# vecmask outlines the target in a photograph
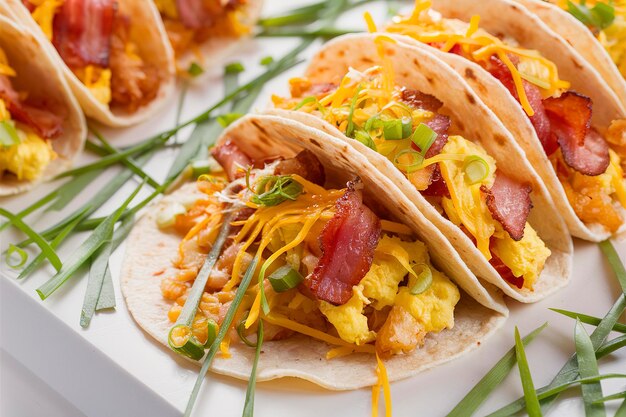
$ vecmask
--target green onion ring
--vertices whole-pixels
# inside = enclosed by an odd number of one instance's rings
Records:
[[[428,265],[421,263],[414,266],[422,266],[422,272],[417,276],[415,284],[411,287],[410,292],[413,295],[418,295],[426,291],[432,285],[433,279],[432,271]]]
[[[425,158],[418,152],[411,149],[404,149],[398,153],[394,159],[394,163],[397,167],[402,168],[408,173],[414,172],[420,168]],[[399,158],[410,153],[416,160],[416,162],[410,163],[403,163],[399,161]]]
[[[249,314],[249,310],[244,313],[244,314],[239,322],[236,327],[237,334],[244,343],[245,344],[250,347],[255,348],[257,347],[257,343],[251,342],[247,337],[245,334],[245,323],[247,319]]]
[[[8,249],[6,253],[6,262],[8,266],[14,269],[18,269],[22,267],[27,262],[28,258],[28,254],[21,248],[13,244],[10,244]],[[20,257],[20,262],[16,264],[11,262],[11,258],[14,253],[17,253]]]
[[[488,177],[490,172],[490,168],[487,162],[481,157],[476,155],[472,155],[465,158],[464,162],[463,169],[466,175],[466,178],[470,184],[475,184],[484,181]]]

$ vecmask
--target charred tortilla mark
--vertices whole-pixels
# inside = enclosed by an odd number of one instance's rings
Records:
[[[465,77],[469,79],[475,80],[476,78],[474,71],[470,68],[466,68],[465,71]]]
[[[338,56],[343,57],[345,56],[345,51],[341,50],[338,52]]]
[[[457,128],[461,131],[464,131],[465,130],[465,126],[464,125],[461,121],[458,121],[455,123]]]
[[[409,75],[408,72],[402,72],[401,75],[403,78],[408,78]]]
[[[583,69],[583,65],[574,58],[572,58],[572,62],[577,69],[581,70]]]
[[[419,62],[415,57],[413,60],[413,64],[418,68],[420,67],[420,63]]]
[[[476,101],[473,95],[468,92],[466,92],[466,96],[468,101],[470,104],[475,105],[476,103]]]
[[[314,139],[310,139],[310,143],[311,143],[315,146],[319,148],[322,148],[321,144]]]
[[[504,146],[506,143],[506,138],[499,134],[494,134],[493,138],[498,145],[500,146]]]
[[[255,120],[253,120],[252,123],[258,130],[266,136],[269,136],[266,130]]]
[[[426,78],[429,84],[433,85],[434,87],[435,83],[435,80],[431,77],[427,76]]]
[[[365,63],[370,64],[374,63],[374,61],[368,57],[364,57],[360,60]]]

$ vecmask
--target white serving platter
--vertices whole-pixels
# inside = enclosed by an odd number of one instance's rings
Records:
[[[118,281],[124,244],[110,257],[117,302],[115,311],[96,314],[89,328],[84,330],[78,323],[87,281],[85,273],[80,271],[63,287],[43,303],[34,290],[53,275],[54,270],[47,265],[22,283],[15,280],[16,273],[0,261],[0,346],[88,417],[158,417],[181,416],[199,368],[156,343],[134,323],[123,302]],[[621,292],[597,245],[576,240],[573,276],[569,286],[546,300],[532,305],[509,302],[511,315],[506,325],[478,349],[452,362],[409,379],[392,384],[394,416],[442,416],[454,406],[513,344],[513,328],[517,325],[523,335],[547,321],[551,324],[526,350],[536,387],[545,385],[574,351],[573,335],[574,321],[550,311],[549,306],[603,317]],[[256,416],[371,416],[371,391],[330,392],[303,381],[287,379],[257,384],[255,410]],[[193,416],[241,416],[246,387],[245,382],[208,374],[200,394]],[[240,61],[246,66],[243,82],[263,71],[259,60],[268,55],[278,58],[299,42],[295,39],[263,39],[244,42],[229,61]],[[222,63],[191,84],[186,97],[181,120],[185,120],[207,108],[223,96]],[[162,112],[145,124],[122,130],[102,129],[106,137],[117,146],[127,145],[173,127],[178,100],[173,100]],[[476,414],[483,415],[523,395],[518,374],[515,369]],[[76,207],[116,173],[111,171],[102,176],[60,213],[47,213],[43,217],[32,216],[27,219],[40,230]],[[362,12],[369,9],[378,23],[387,19],[387,7],[379,2],[349,12],[339,20],[338,27],[363,27]],[[305,66],[299,65],[266,85],[255,106],[260,110],[268,104],[272,93],[287,94],[287,79],[301,73]],[[17,212],[56,187],[58,183],[42,184],[30,193],[19,197],[0,199],[1,207]],[[581,416],[585,414],[576,388],[560,398],[550,416]],[[176,152],[171,149],[159,153],[144,169],[156,179],[161,181]],[[601,373],[626,372],[626,348],[601,361]],[[137,180],[128,183],[98,211],[98,215],[110,213],[137,186]],[[284,2],[267,0],[266,16],[305,2]],[[73,236],[58,252],[64,260],[87,235]],[[602,383],[605,394],[623,390],[626,380],[609,380]],[[0,251],[20,238],[10,231],[0,234]],[[626,261],[626,242],[614,242],[622,260]],[[94,158],[86,154],[76,162],[78,167]],[[620,403],[612,402],[607,407],[610,416]],[[183,141],[191,131],[187,128],[178,137]]]

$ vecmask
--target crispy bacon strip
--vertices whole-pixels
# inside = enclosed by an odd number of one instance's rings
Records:
[[[421,193],[426,196],[447,197],[449,198],[450,196],[449,190],[446,183],[441,174],[441,172],[438,164],[432,165],[434,168],[431,177],[431,182],[429,186],[423,191]]]
[[[435,97],[431,95],[423,93],[419,91],[406,88],[402,90],[401,100],[406,104],[414,108],[428,110],[428,111],[437,112],[443,105],[443,103]]]
[[[556,98],[549,98],[544,101],[545,108],[551,124],[552,130],[562,150],[563,158],[567,165],[583,174],[592,176],[604,173],[610,162],[608,143],[591,127],[592,103],[591,98],[569,91]]]
[[[192,29],[199,29],[213,26],[218,19],[227,19],[226,13],[236,8],[243,2],[240,0],[215,1],[197,0],[176,0],[176,4],[180,20],[185,27]]]
[[[226,142],[212,149],[211,154],[223,168],[227,175],[228,180],[231,181],[243,175],[243,171],[240,169],[253,165],[252,160],[231,141],[227,140]]]
[[[66,64],[73,68],[79,68],[91,64],[108,68],[112,34],[117,7],[117,0],[65,0],[54,19],[53,26],[53,44]]]
[[[325,181],[325,174],[324,167],[314,153],[308,150],[303,150],[293,158],[282,160],[278,163],[274,171],[275,175],[279,175],[296,174],[304,178],[309,181],[319,185],[324,185]]]
[[[523,238],[524,230],[532,205],[530,194],[533,188],[528,184],[521,184],[499,173],[496,177],[491,189],[481,186],[481,191],[486,194],[486,202],[489,210],[495,220],[497,220],[508,233],[512,239],[518,241]]]
[[[313,272],[306,279],[305,283],[313,295],[320,299],[336,305],[345,304],[352,297],[352,287],[358,284],[371,267],[375,249],[379,241],[381,229],[380,221],[376,215],[363,204],[361,191],[357,191],[355,182],[349,182],[347,192],[338,199],[335,206],[336,210],[334,217],[330,219],[324,228],[320,237],[320,243],[323,254]]]
[[[13,119],[23,123],[30,127],[40,136],[45,139],[51,139],[61,134],[63,130],[62,124],[63,122],[62,118],[47,110],[27,104],[21,101],[18,94],[13,88],[11,82],[8,77],[0,75],[0,97],[5,103]]]

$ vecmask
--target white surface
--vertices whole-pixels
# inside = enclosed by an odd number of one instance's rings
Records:
[[[176,356],[143,333],[131,319],[122,300],[117,280],[123,253],[123,245],[111,258],[118,306],[114,313],[96,314],[88,330],[79,327],[80,309],[86,286],[86,275],[82,271],[44,303],[40,301],[34,290],[54,274],[51,267],[44,268],[23,283],[14,281],[15,272],[4,269],[0,281],[0,346],[74,405],[60,415],[71,416],[78,410],[90,417],[178,416],[183,410],[196,377],[197,368]],[[533,305],[511,304],[511,317],[507,324],[478,350],[458,360],[411,379],[392,384],[394,416],[440,416],[449,411],[513,343],[513,329],[516,324],[524,335],[547,320],[551,325],[527,350],[536,386],[546,385],[573,351],[573,321],[549,311],[550,306],[603,316],[619,295],[619,288],[595,245],[576,241],[574,272],[570,286],[547,300]],[[347,392],[328,392],[302,381],[285,380],[258,384],[255,406],[256,416],[370,416],[370,390]],[[246,383],[210,374],[203,387],[194,415],[240,416],[245,394]],[[280,56],[296,44],[297,40],[267,39],[245,42],[232,60],[242,60],[247,70],[242,76],[245,82],[260,72],[259,60],[266,55]],[[186,97],[183,121],[208,107],[222,96],[220,65],[195,82]],[[177,100],[173,100],[170,106],[149,123],[119,131],[105,130],[106,136],[120,147],[172,127]],[[523,393],[515,370],[485,404],[477,415],[482,415],[518,397]],[[301,65],[266,85],[256,105],[262,109],[269,101],[271,93],[287,93],[287,80],[303,71]],[[41,186],[28,195],[0,201],[1,206],[16,211],[53,189],[49,184]],[[175,151],[163,151],[147,165],[146,170],[158,180],[163,178]],[[584,414],[579,399],[563,397],[551,416],[574,416]],[[626,354],[624,350],[602,361],[601,372],[625,372]],[[99,213],[109,213],[137,184],[131,181]],[[41,229],[61,217],[61,213],[48,213],[42,217],[32,216],[27,220]],[[339,27],[362,27],[361,8],[340,20]],[[20,415],[19,408],[22,400],[12,412],[2,409],[2,417],[53,416],[55,411],[34,414],[26,410]],[[80,234],[65,244],[60,252],[63,260],[85,238]],[[611,380],[603,383],[606,394],[624,389],[624,381]],[[3,383],[0,392],[0,403],[4,405],[6,398],[15,396],[16,390]],[[369,8],[380,23],[384,20],[386,8],[372,4]],[[82,195],[88,196],[115,173],[109,171]],[[0,236],[0,249],[4,250],[16,237],[6,232]],[[7,367],[9,376],[26,373],[3,359],[2,368]],[[276,1],[269,4],[266,13],[271,14],[285,6]],[[622,259],[626,259],[626,244],[616,243]],[[38,394],[33,384],[32,397],[45,398],[48,394]],[[83,198],[79,197],[62,214],[77,206]],[[65,404],[57,399],[55,404],[62,408]],[[29,392],[31,383],[26,388],[16,391]],[[188,135],[188,130],[180,134],[181,139]],[[86,155],[78,164],[88,160]]]

